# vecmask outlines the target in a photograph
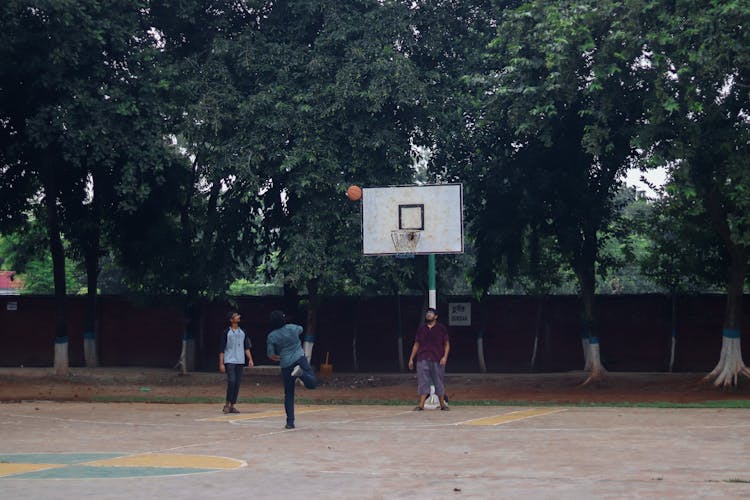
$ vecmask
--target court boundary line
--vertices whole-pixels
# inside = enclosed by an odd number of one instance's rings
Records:
[[[503,413],[487,417],[475,418],[451,424],[455,426],[461,425],[494,426],[502,425],[513,422],[517,422],[528,419],[538,417],[560,413],[567,411],[567,408],[541,408],[537,409],[526,409]],[[471,422],[476,422],[484,420],[488,420],[505,416],[511,416],[515,414],[528,412],[536,410],[539,411],[547,409],[548,410],[543,413],[532,414],[502,422],[483,424],[471,424]]]

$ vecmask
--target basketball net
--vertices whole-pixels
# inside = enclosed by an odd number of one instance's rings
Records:
[[[417,246],[421,237],[422,231],[416,230],[391,230],[391,236],[394,246],[396,258],[410,258],[415,256]]]

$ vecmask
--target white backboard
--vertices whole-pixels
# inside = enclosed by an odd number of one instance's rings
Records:
[[[395,230],[407,230],[420,231],[420,236],[414,254],[440,254],[463,253],[463,205],[461,184],[444,184],[440,185],[404,186],[363,188],[362,201],[362,221],[363,255],[392,255],[400,253],[395,248],[391,233]]]

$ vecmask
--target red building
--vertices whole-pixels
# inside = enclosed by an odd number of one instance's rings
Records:
[[[23,283],[19,280],[14,278],[16,272],[12,271],[0,271],[0,295],[13,295],[18,294],[23,285]]]

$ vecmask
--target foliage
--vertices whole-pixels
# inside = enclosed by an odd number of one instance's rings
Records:
[[[15,278],[24,284],[20,291],[25,294],[52,294],[54,290],[54,282],[51,255],[46,251],[47,243],[47,238],[42,225],[32,221],[28,231],[13,233],[8,235],[0,236],[0,265],[4,269],[16,271]],[[69,260],[66,263],[66,289],[72,293],[77,293],[81,288],[80,276],[75,261]]]
[[[478,252],[475,286],[487,290],[494,275],[503,275],[512,281],[521,274],[532,290],[550,290],[563,281],[565,264],[574,270],[583,292],[593,293],[596,265],[602,275],[608,262],[599,251],[609,235],[617,211],[613,200],[620,186],[620,177],[636,152],[630,143],[642,116],[642,92],[632,67],[641,50],[619,19],[627,13],[619,2],[555,2],[528,1],[504,12],[498,21],[497,35],[487,48],[487,69],[473,78],[478,108],[474,122],[466,125],[474,129],[481,160],[467,179],[475,204],[470,210],[471,226]]]
[[[266,183],[261,195],[263,209],[261,243],[264,254],[278,253],[274,270],[283,282],[303,289],[312,279],[320,282],[321,291],[367,286],[372,277],[389,275],[398,278],[399,272],[383,270],[384,260],[363,259],[359,253],[359,206],[343,197],[347,185],[354,183],[365,186],[410,182],[412,173],[409,158],[410,140],[422,85],[412,62],[398,41],[411,35],[403,18],[404,6],[396,2],[375,2],[360,0],[349,2],[321,1],[292,1],[274,5],[257,29],[246,29],[229,48],[237,80],[242,82],[240,112],[246,119],[235,137],[243,146],[250,163]]]
[[[688,181],[684,179],[680,181],[671,180],[665,187],[665,193],[654,205],[653,213],[641,220],[639,231],[650,244],[646,252],[635,256],[644,273],[666,290],[678,292],[690,292],[716,290],[725,282],[725,271],[728,265],[726,252],[717,234],[712,228],[711,219],[693,190],[680,188]]]
[[[685,0],[666,4],[655,2],[646,4],[640,20],[649,35],[644,46],[643,78],[653,90],[649,95],[649,120],[640,137],[641,145],[649,154],[650,163],[666,165],[672,174],[665,204],[667,216],[679,209],[679,221],[676,225],[689,240],[685,246],[696,248],[703,262],[688,262],[688,272],[699,279],[712,282],[723,281],[727,292],[727,305],[724,321],[725,328],[740,329],[742,314],[742,298],[747,277],[750,236],[750,162],[750,108],[750,35],[744,27],[750,22],[750,5],[745,1],[702,2]],[[709,377],[718,376],[716,384],[736,383],[737,372],[750,373],[744,367],[735,342],[731,356],[724,356]],[[717,270],[720,263],[724,263],[724,273]],[[683,265],[685,261],[678,252],[678,262]],[[670,274],[662,272],[662,280]]]

